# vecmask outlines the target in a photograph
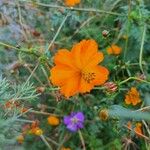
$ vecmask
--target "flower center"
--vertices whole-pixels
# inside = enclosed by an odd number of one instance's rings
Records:
[[[78,119],[74,117],[74,118],[71,119],[71,122],[74,124],[78,122]]]
[[[90,72],[83,70],[85,71],[82,71],[81,75],[82,73],[82,77],[87,83],[91,83],[91,80],[92,82],[95,78],[96,74],[94,72]]]

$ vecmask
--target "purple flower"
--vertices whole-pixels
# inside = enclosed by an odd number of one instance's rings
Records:
[[[84,114],[81,112],[72,112],[69,116],[65,116],[64,119],[64,124],[66,125],[67,129],[73,132],[75,132],[84,127],[83,125],[84,121]]]

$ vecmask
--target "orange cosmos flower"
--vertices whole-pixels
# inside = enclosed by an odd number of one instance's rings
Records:
[[[60,121],[58,117],[53,116],[49,116],[47,119],[49,125],[54,126],[55,126],[59,125]]]
[[[140,95],[136,88],[134,87],[133,87],[129,90],[131,91],[128,91],[127,95],[125,97],[125,103],[129,105],[130,104],[134,105],[134,106],[141,102]]]
[[[71,7],[75,5],[80,3],[80,0],[65,0],[65,5]]]
[[[107,52],[108,54],[119,55],[121,53],[122,49],[122,48],[114,44],[112,45],[111,46],[107,48]]]
[[[82,93],[89,92],[96,85],[101,85],[105,83],[105,82],[108,78],[109,71],[105,68],[105,67],[97,65],[104,59],[103,54],[102,52],[98,52],[98,47],[97,43],[93,40],[83,40],[79,43],[75,44],[71,50],[71,51],[66,50],[68,49],[63,49],[59,50],[57,54],[55,55],[54,60],[55,65],[51,70],[51,75],[50,79],[54,85],[58,86],[62,87],[61,88],[60,92],[66,96],[68,98],[78,93]]]

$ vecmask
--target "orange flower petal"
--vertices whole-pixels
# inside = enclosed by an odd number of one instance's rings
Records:
[[[65,0],[65,5],[70,7],[80,3],[80,0]]]
[[[90,91],[94,86],[94,85],[87,82],[82,78],[81,79],[79,88],[79,92],[83,93],[87,92],[91,92]]]
[[[69,67],[76,68],[73,66],[75,66],[73,62],[73,61],[72,57],[71,52],[70,52],[66,49],[60,49],[56,54],[54,57],[54,63],[57,65],[65,65]]]
[[[66,83],[62,86],[60,92],[61,90],[62,95],[63,93],[65,97],[68,98],[71,96],[72,96],[78,93],[79,91],[78,90],[79,88],[80,76],[76,74],[77,75],[75,75],[70,78],[68,78]]]
[[[92,82],[92,84],[97,85],[101,85],[105,83],[108,79],[109,72],[107,68],[100,66],[95,66],[91,71],[95,73],[95,78]]]
[[[125,102],[125,103],[129,105],[130,103],[131,105],[131,103],[130,99],[128,95],[126,95]]]
[[[93,66],[91,65],[96,65],[103,60],[103,56],[102,52],[98,52],[98,47],[97,43],[93,40],[83,40],[79,43],[74,45],[71,51],[72,55],[76,61],[76,65],[80,68],[82,68],[88,65]]]
[[[81,59],[82,55],[81,57],[81,45],[82,44],[78,43],[73,46],[71,51],[72,55],[73,58],[76,66],[80,69],[82,68],[82,64]]]
[[[86,66],[91,67],[97,65],[102,61],[103,61],[104,57],[102,52],[98,52],[96,53],[90,58],[88,59],[90,60],[87,60]]]
[[[50,72],[51,74],[50,79],[53,84],[57,86],[61,86],[65,84],[68,79],[72,77],[76,74],[75,70],[71,69],[68,67],[63,66],[63,67],[58,65],[54,67],[53,67]]]
[[[92,62],[95,55],[97,56],[98,55],[97,51],[98,53],[98,46],[96,42],[97,41],[91,40],[84,40],[80,42],[81,48],[81,52],[80,50],[81,55],[80,53],[81,57],[82,55],[81,60],[83,67],[88,64],[89,64],[89,60],[91,63],[91,60]],[[99,63],[95,64],[96,65]]]

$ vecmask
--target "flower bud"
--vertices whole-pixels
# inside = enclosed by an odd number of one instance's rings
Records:
[[[99,112],[99,117],[101,120],[106,121],[107,120],[109,116],[108,111],[107,109],[104,109]]]
[[[22,144],[24,141],[24,136],[22,134],[18,136],[17,137],[16,139],[19,144]]]
[[[103,30],[102,33],[103,37],[107,37],[109,33],[109,31],[105,30]]]
[[[106,82],[104,85],[104,86],[109,93],[111,93],[116,92],[118,88],[116,83],[112,82]]]

